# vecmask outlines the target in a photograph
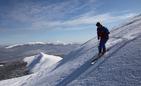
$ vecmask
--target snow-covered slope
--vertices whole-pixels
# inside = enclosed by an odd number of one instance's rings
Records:
[[[62,61],[62,58],[58,56],[48,55],[42,52],[41,52],[37,55],[24,58],[24,61],[27,62],[27,66],[30,71],[30,72],[34,72],[34,73],[45,69],[60,61],[61,59]]]
[[[0,84],[2,86],[141,86],[141,34],[141,15],[135,17],[120,27],[116,29],[111,31],[110,38],[110,39],[107,44],[109,51],[93,65],[90,63],[92,59],[97,53],[97,45],[98,43],[96,38],[94,38],[85,43],[78,48],[74,50],[70,53],[64,57],[64,59],[59,62],[48,69],[45,69],[37,73],[22,77],[9,80],[1,81]]]

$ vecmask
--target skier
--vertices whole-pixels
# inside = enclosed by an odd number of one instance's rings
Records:
[[[97,22],[96,24],[97,28],[97,36],[98,40],[100,40],[98,48],[99,52],[98,54],[99,56],[103,55],[106,51],[106,46],[105,45],[109,38],[109,34],[110,34],[109,30],[101,24],[99,23],[101,22]]]

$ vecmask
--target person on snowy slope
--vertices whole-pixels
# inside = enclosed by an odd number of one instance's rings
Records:
[[[96,24],[97,28],[97,36],[98,40],[100,40],[98,48],[99,52],[98,56],[99,55],[103,55],[106,51],[106,46],[105,45],[109,38],[109,34],[110,34],[109,30],[101,24],[99,23],[101,22],[97,22]]]

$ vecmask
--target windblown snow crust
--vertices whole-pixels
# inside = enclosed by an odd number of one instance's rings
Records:
[[[2,81],[0,83],[1,86],[141,86],[141,16],[136,16],[129,21],[118,28],[112,30],[110,35],[110,39],[107,44],[109,51],[93,65],[91,65],[91,61],[97,53],[97,46],[98,42],[96,38],[94,38],[88,41],[75,50],[72,51],[72,52],[65,56],[63,60],[47,69],[42,70],[37,73],[22,77],[8,80]]]

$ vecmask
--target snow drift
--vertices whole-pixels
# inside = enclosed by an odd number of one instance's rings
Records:
[[[1,86],[53,86],[141,86],[141,34],[141,15],[140,15],[133,18],[129,21],[118,28],[111,31],[110,39],[107,44],[109,51],[93,65],[91,65],[92,58],[93,59],[97,57],[93,57],[97,54],[97,43],[98,43],[96,38],[94,38],[88,41],[75,50],[74,50],[70,53],[64,57],[64,59],[59,62],[48,69],[45,69],[37,73],[30,75],[18,78],[2,81],[0,83]]]
[[[45,69],[60,61],[61,59],[62,61],[62,58],[58,56],[48,55],[42,52],[41,52],[37,55],[24,58],[24,61],[27,62],[27,66],[31,73],[32,72],[36,72],[40,70],[40,71]]]

